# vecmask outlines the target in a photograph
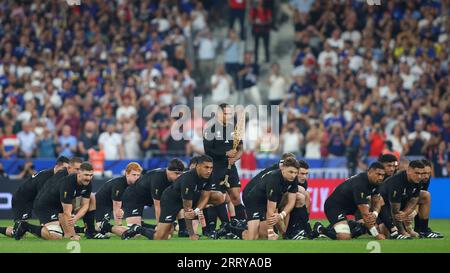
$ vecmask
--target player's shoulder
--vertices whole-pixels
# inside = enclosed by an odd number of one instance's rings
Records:
[[[46,178],[50,176],[53,176],[54,174],[54,173],[53,169],[46,169],[42,170],[36,173],[31,176],[32,179],[39,178]]]

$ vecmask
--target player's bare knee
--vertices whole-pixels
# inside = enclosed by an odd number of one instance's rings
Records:
[[[421,190],[420,195],[419,199],[420,197],[419,203],[424,204],[432,203],[431,202],[431,194],[427,191],[422,191]]]

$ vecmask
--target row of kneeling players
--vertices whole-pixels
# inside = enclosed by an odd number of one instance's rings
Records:
[[[233,202],[232,191],[220,182],[227,171],[219,170],[221,175],[213,174],[214,160],[206,155],[192,157],[187,170],[180,159],[172,159],[167,167],[144,172],[141,166],[134,162],[127,165],[124,175],[109,180],[94,194],[92,188],[93,169],[91,164],[78,158],[58,157],[54,168],[41,171],[23,183],[13,196],[14,227],[0,227],[0,233],[19,240],[28,232],[47,240],[67,238],[78,240],[83,232],[87,239],[107,239],[114,234],[126,240],[140,235],[152,240],[170,239],[176,229],[179,237],[187,237],[196,241],[200,236],[197,231],[202,230],[201,235],[211,239],[243,239],[248,240],[263,239],[276,240],[280,237],[293,240],[313,239],[319,237],[326,237],[339,240],[347,240],[367,234],[378,239],[443,238],[439,232],[432,231],[428,225],[431,195],[428,191],[432,169],[429,160],[412,160],[405,170],[398,170],[398,159],[392,155],[383,155],[375,162],[370,165],[367,171],[351,177],[338,186],[325,202],[324,210],[330,225],[326,227],[317,221],[312,228],[309,222],[310,199],[307,180],[309,166],[306,161],[296,159],[294,154],[285,153],[279,162],[265,169],[252,178],[243,190],[240,203]],[[153,225],[142,221],[144,206],[154,206],[157,223]],[[40,220],[41,225],[34,225],[28,221],[33,214]],[[75,224],[82,219],[84,223],[82,227]],[[347,220],[348,215],[354,215],[355,220]],[[217,219],[222,223],[217,227]]]

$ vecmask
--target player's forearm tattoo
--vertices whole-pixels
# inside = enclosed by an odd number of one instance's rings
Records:
[[[372,212],[373,211],[375,211],[379,213],[381,209],[382,205],[382,200],[380,196],[372,196],[371,205]]]
[[[188,229],[188,234],[191,236],[195,234],[192,221],[191,219],[185,219],[186,225],[187,231]]]
[[[413,197],[415,198],[411,198],[407,203],[403,211],[404,211],[406,215],[407,215],[411,214],[416,207],[418,203],[419,199],[418,197]]]
[[[395,225],[400,233],[404,233],[405,231],[404,226],[402,222],[403,221],[399,221],[394,217],[400,212],[401,204],[399,203],[391,203],[391,210],[393,221]]]

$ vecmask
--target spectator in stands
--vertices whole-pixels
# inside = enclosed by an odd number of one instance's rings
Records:
[[[88,150],[93,147],[98,145],[98,135],[97,126],[94,121],[90,120],[87,120],[84,126],[84,130],[81,133],[78,142],[78,149],[79,155],[85,159],[88,159]]]
[[[304,142],[304,137],[295,123],[289,123],[283,128],[280,139],[280,142],[282,153],[293,153],[299,156],[301,156]]]
[[[228,24],[230,31],[233,29],[235,21],[238,20],[240,25],[240,38],[241,40],[245,40],[246,33],[245,22],[245,13],[247,0],[228,0],[230,11]]]
[[[322,137],[323,132],[319,129],[316,123],[313,123],[307,133],[306,138],[305,153],[304,157],[310,159],[317,159],[321,158],[321,152],[320,150],[321,146],[320,141]]]
[[[270,51],[269,47],[270,43],[270,29],[272,22],[272,11],[264,5],[264,0],[257,0],[257,2],[250,10],[249,17],[250,15],[250,22],[252,25],[252,31],[254,38],[254,61],[256,65],[258,62],[259,40],[262,39],[263,41],[265,53],[265,61],[266,63],[270,62]]]
[[[62,129],[62,134],[58,138],[58,145],[56,150],[59,157],[60,156],[65,156],[69,158],[73,157],[75,155],[77,148],[77,140],[75,136],[71,135],[71,127],[68,125],[64,125]]]
[[[238,103],[242,105],[247,105],[249,101],[255,105],[260,105],[262,101],[259,89],[257,85],[258,81],[259,73],[259,65],[252,62],[252,52],[246,52],[244,56],[244,63],[242,64],[238,73],[243,90],[238,92]],[[246,100],[243,99],[246,97]]]
[[[408,154],[406,155],[414,156],[418,156],[422,155],[424,146],[431,138],[431,134],[428,132],[423,130],[423,122],[421,121],[417,121],[415,125],[415,131],[409,134],[408,137]]]
[[[132,102],[132,99],[130,95],[125,95],[119,103],[120,106],[118,108],[116,112],[116,120],[120,123],[124,121],[133,117],[136,117],[137,111],[136,107],[134,106],[136,102]]]
[[[228,33],[228,37],[224,40],[223,44],[224,54],[224,62],[226,71],[233,79],[236,88],[239,88],[238,74],[240,63],[240,43],[237,36],[236,31],[231,28]]]
[[[158,133],[158,125],[151,119],[151,115],[147,119],[147,121],[145,129],[142,134],[142,149],[145,155],[145,157],[151,157],[153,153],[157,153],[160,149],[161,141],[160,137]]]
[[[203,31],[199,32],[195,40],[194,44],[198,46],[198,63],[199,81],[202,91],[203,95],[210,86],[207,82],[207,79],[210,79],[212,74],[215,69],[216,49],[218,42],[214,39],[210,30],[206,29]]]
[[[218,104],[229,101],[230,96],[233,89],[233,81],[230,75],[225,72],[225,68],[223,64],[217,65],[215,74],[211,76],[211,99],[214,104]]]
[[[58,138],[55,131],[52,133],[47,127],[44,130],[43,135],[36,138],[37,144],[36,143],[37,149],[37,157],[44,158],[55,158],[56,152],[56,148],[58,145]]]
[[[288,81],[285,76],[281,74],[280,64],[276,63],[271,64],[271,72],[268,79],[269,87],[269,93],[268,97],[270,105],[279,105],[285,97],[287,88],[287,83]]]
[[[124,157],[123,139],[121,135],[116,132],[116,125],[113,123],[109,123],[107,126],[106,131],[100,134],[98,141],[99,147],[101,151],[104,151],[106,161],[107,160],[112,160],[123,159]]]
[[[369,156],[374,157],[378,157],[381,155],[384,148],[386,138],[382,128],[380,124],[379,123],[375,123],[373,127],[373,129],[369,136],[369,139],[368,139],[370,147],[369,152]]]
[[[5,126],[3,135],[1,135],[0,140],[0,146],[2,158],[3,157],[7,159],[12,159],[17,157],[20,145],[20,141],[16,135],[13,131],[13,127],[10,125],[6,125],[8,126]]]
[[[123,130],[122,134],[124,151],[124,158],[127,159],[137,159],[141,157],[141,152],[139,144],[141,141],[141,136],[136,126],[135,127],[135,123],[130,120],[129,120],[123,124]]]
[[[336,124],[331,125],[331,132],[329,138],[327,147],[329,152],[329,156],[331,157],[335,157],[344,156],[346,150],[345,139],[343,130],[342,126],[338,123],[334,123]]]
[[[34,156],[36,145],[35,146],[36,140],[36,134],[31,130],[31,126],[29,122],[26,122],[22,123],[22,131],[20,131],[17,135],[18,138],[20,142],[19,154],[21,157],[30,158]]]

